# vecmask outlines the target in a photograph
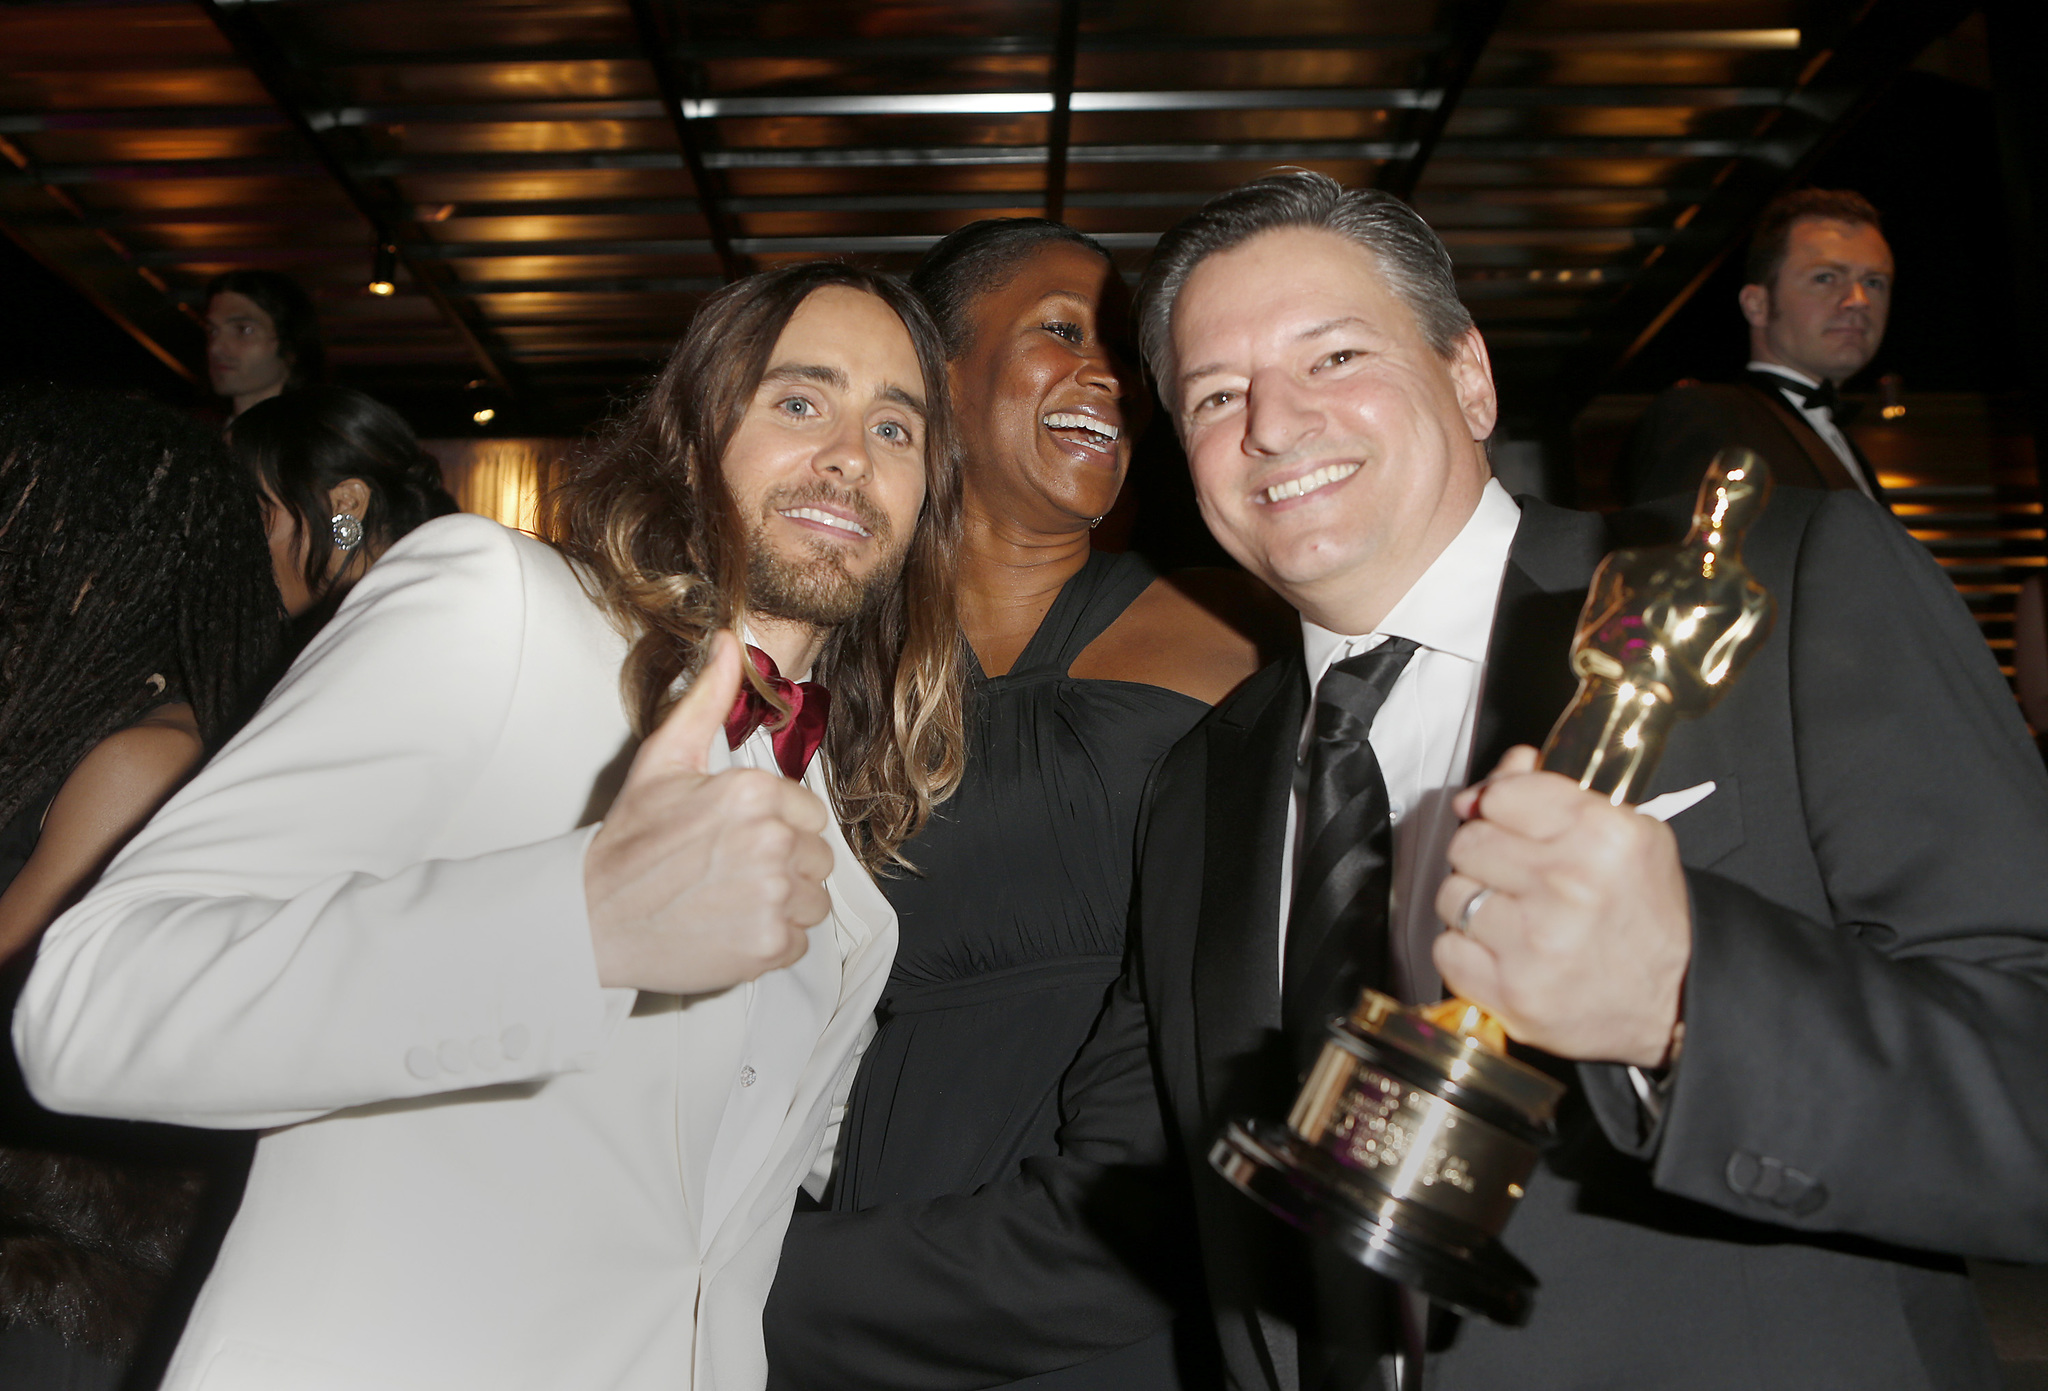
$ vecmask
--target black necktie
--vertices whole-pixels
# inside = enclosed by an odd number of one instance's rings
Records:
[[[1312,1049],[1328,1016],[1351,1010],[1363,985],[1384,986],[1389,974],[1388,924],[1393,860],[1389,800],[1381,769],[1368,738],[1375,717],[1418,645],[1409,639],[1391,638],[1371,650],[1333,665],[1317,685],[1307,787],[1301,806],[1296,872],[1284,959],[1283,1028],[1298,1045]]]

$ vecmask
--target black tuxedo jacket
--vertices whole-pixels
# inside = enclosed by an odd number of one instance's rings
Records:
[[[1821,489],[1857,489],[1857,484],[1834,451],[1802,415],[1791,407],[1769,374],[1751,373],[1745,381],[1727,384],[1681,384],[1656,396],[1633,432],[1617,477],[1619,495],[1629,504],[1645,503],[1677,493],[1692,498],[1713,456],[1725,447],[1744,446],[1754,449],[1770,463],[1777,485]],[[1882,499],[1875,471],[1852,442],[1850,447],[1870,484]]]
[[[2048,1260],[2048,779],[1968,613],[1926,553],[1860,494],[1781,490],[1750,538],[1747,560],[1779,602],[1775,631],[1721,707],[1673,734],[1651,793],[1715,783],[1714,793],[1672,819],[1694,903],[1694,950],[1684,998],[1688,1036],[1660,1124],[1647,1128],[1621,1068],[1537,1059],[1571,1084],[1560,1131],[1504,1237],[1542,1282],[1526,1329],[1438,1320],[1425,1384],[1451,1391],[1995,1388],[1999,1377],[1975,1298],[1954,1254]],[[1103,1310],[1130,1306],[1132,1280],[1103,1251],[1147,1249],[1114,1219],[1129,1208],[1101,1195],[1150,1171],[1179,1186],[1197,1225],[1220,1366],[1233,1387],[1304,1388],[1296,1333],[1315,1305],[1301,1243],[1210,1171],[1205,1154],[1230,1116],[1284,1114],[1296,1083],[1277,992],[1278,868],[1292,764],[1309,694],[1298,658],[1267,668],[1222,705],[1163,760],[1149,791],[1128,968],[1063,1090],[1062,1154],[979,1193],[885,1216],[848,1281],[870,1290],[815,1332],[768,1326],[771,1361],[780,1337],[834,1339],[852,1370],[886,1358],[889,1385],[971,1387],[1079,1360],[1110,1346]],[[1494,629],[1474,758],[1480,773],[1511,743],[1539,741],[1571,692],[1565,646],[1596,562],[1631,529],[1676,518],[1610,523],[1524,499]]]

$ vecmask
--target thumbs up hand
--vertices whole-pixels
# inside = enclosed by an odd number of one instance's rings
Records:
[[[586,853],[583,878],[600,984],[687,995],[717,991],[795,962],[807,949],[806,931],[830,911],[825,884],[833,856],[822,835],[828,811],[817,797],[796,782],[754,768],[707,772],[707,754],[738,694],[741,672],[738,642],[729,631],[715,634],[703,667],[689,691],[641,746],[605,821]]]

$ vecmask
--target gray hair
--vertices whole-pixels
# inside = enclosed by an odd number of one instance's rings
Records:
[[[1409,308],[1430,347],[1446,360],[1474,321],[1458,297],[1451,259],[1439,236],[1408,205],[1392,195],[1375,189],[1348,190],[1326,175],[1300,169],[1279,170],[1221,194],[1169,231],[1160,241],[1139,289],[1137,311],[1141,354],[1173,413],[1178,413],[1173,396],[1178,369],[1170,337],[1177,298],[1194,269],[1209,256],[1233,249],[1266,231],[1298,227],[1330,231],[1367,251],[1390,287]]]

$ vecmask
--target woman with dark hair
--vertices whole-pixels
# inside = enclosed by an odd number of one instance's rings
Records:
[[[978,221],[937,243],[911,279],[944,331],[963,453],[964,529],[960,565],[961,625],[971,652],[968,763],[959,789],[903,852],[915,869],[880,881],[899,915],[899,953],[851,1094],[826,1210],[796,1216],[766,1318],[774,1386],[893,1387],[928,1384],[892,1335],[932,1267],[902,1254],[945,1252],[949,1205],[1060,1150],[1058,1091],[1121,968],[1139,801],[1151,765],[1259,663],[1257,596],[1238,575],[1160,576],[1136,555],[1094,551],[1090,532],[1118,497],[1147,404],[1126,352],[1125,289],[1107,253],[1080,232],[1039,218]],[[998,1289],[966,1384],[985,1387],[1033,1375],[1032,1388],[1139,1390],[1180,1386],[1169,1304],[1133,1274],[1125,1303],[1093,1310],[1069,1334],[1101,1355],[1075,1366],[1050,1370],[1001,1338]],[[1160,1240],[1142,1276],[1172,1286],[1175,1242]],[[1011,1272],[1011,1278],[1059,1278],[1059,1272]]]
[[[284,631],[251,480],[228,460],[217,437],[164,407],[118,396],[19,388],[0,395],[0,957],[13,963],[0,979],[0,998],[10,1010],[35,938],[202,760],[232,733],[271,675]],[[23,1090],[10,1047],[0,1078],[0,1385],[113,1387],[127,1365],[197,1211],[204,1160],[219,1149],[190,1134],[55,1116],[36,1107]]]
[[[236,419],[229,434],[233,455],[253,473],[262,492],[277,585],[294,620],[313,612],[312,628],[331,614],[347,591],[394,542],[428,520],[459,510],[443,486],[437,461],[421,447],[408,424],[395,411],[359,391],[343,387],[314,387],[259,402]]]
[[[796,1191],[810,1176],[894,952],[894,915],[873,881],[958,778],[960,658],[952,595],[960,513],[942,345],[925,309],[901,283],[853,267],[813,264],[761,273],[712,295],[628,421],[574,466],[549,509],[554,546],[477,516],[441,517],[391,546],[245,727],[47,935],[15,1016],[25,1073],[40,1096],[78,1112],[262,1130],[244,1197],[164,1380],[169,1391],[227,1387],[661,1391],[757,1391],[766,1377],[759,1318]],[[733,628],[761,648],[747,700]]]
[[[235,417],[262,400],[319,383],[325,374],[325,353],[313,301],[295,280],[273,271],[245,270],[222,273],[210,282],[205,293],[209,380],[216,394],[229,398]]]

